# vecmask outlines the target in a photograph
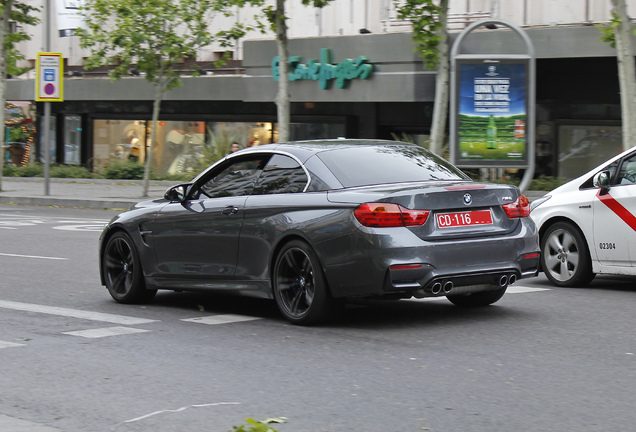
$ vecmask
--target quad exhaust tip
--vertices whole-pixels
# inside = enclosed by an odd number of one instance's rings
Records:
[[[450,293],[453,288],[453,284],[454,285],[452,281],[448,281],[444,284],[443,289],[444,293],[446,294]]]
[[[442,284],[440,282],[436,282],[432,285],[431,289],[431,293],[435,295],[439,294],[441,292],[442,288]]]
[[[509,285],[513,285],[516,282],[517,278],[516,274],[512,273],[510,276],[506,275],[502,275],[499,280],[499,284],[501,287],[505,287]]]

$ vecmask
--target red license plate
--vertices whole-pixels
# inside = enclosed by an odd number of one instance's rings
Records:
[[[441,213],[436,215],[438,228],[444,228],[464,226],[483,225],[492,224],[492,216],[490,210],[478,210],[474,211],[451,213]]]

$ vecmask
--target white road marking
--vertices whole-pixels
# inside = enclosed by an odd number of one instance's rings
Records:
[[[17,347],[21,346],[25,346],[25,344],[14,343],[10,342],[0,341],[0,349],[4,348]]]
[[[263,318],[231,314],[226,314],[222,315],[218,315],[185,319],[182,319],[181,321],[198,323],[211,325],[224,324],[247,321],[262,319]]]
[[[0,229],[17,229],[17,227],[33,226],[39,224],[71,224],[52,227],[53,229],[75,231],[82,231],[101,232],[109,220],[85,218],[61,218],[43,217],[39,219],[35,219],[29,216],[24,216],[0,214]]]
[[[149,332],[149,330],[146,330],[128,327],[108,327],[110,328],[105,328],[85,330],[80,331],[64,332],[63,334],[93,339],[112,336],[116,336],[130,334]]]
[[[189,408],[200,408],[217,406],[226,405],[240,405],[240,402],[219,402],[217,403],[199,404],[181,407],[177,409],[171,409],[156,411],[139,417],[124,421],[116,425],[113,429],[123,424],[136,422],[159,414],[166,413],[175,413],[183,411]]]
[[[56,257],[38,256],[28,255],[12,254],[4,253],[0,253],[0,256],[16,257],[23,258],[43,259],[54,260],[68,260],[68,258]]]
[[[145,319],[111,314],[87,311],[40,305],[34,304],[0,300],[0,308],[31,312],[42,313],[60,316],[76,318],[125,325],[135,325],[156,322],[158,320]]]
[[[513,286],[509,286],[506,291],[506,295],[511,294],[538,292],[542,291],[551,290],[550,288],[543,288],[527,287],[515,285]],[[438,301],[447,300],[445,296],[439,297],[430,297],[418,299],[414,298],[406,299],[406,301]]]
[[[537,292],[551,290],[550,288],[525,287],[523,286],[513,285],[515,286],[509,286],[506,292],[506,294],[511,293],[520,293]]]
[[[105,224],[89,224],[79,225],[75,224],[75,225],[56,226],[52,228],[57,230],[78,231],[86,231],[99,232],[103,231]]]

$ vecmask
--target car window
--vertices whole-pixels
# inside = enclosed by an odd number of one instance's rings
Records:
[[[269,161],[260,174],[252,193],[255,194],[296,193],[301,192],[305,189],[308,181],[308,177],[306,173],[296,160],[286,155],[274,155]]]
[[[343,186],[352,187],[388,183],[437,180],[469,180],[467,176],[458,169],[442,158],[416,145],[388,145],[380,147],[364,147],[346,148],[321,152],[318,156]]]
[[[632,155],[632,156],[626,159],[622,162],[621,167],[616,180],[616,184],[636,184],[636,155]]]
[[[254,155],[248,157],[234,158],[209,174],[208,180],[203,182],[199,187],[200,192],[204,195],[211,198],[220,197],[248,195],[252,193],[256,180],[261,172],[263,167],[269,158],[269,155]]]

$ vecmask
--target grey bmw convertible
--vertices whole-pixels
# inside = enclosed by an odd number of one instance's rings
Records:
[[[162,199],[143,202],[113,218],[101,234],[99,247],[101,280],[117,303],[149,302],[159,289],[180,291],[213,290],[274,299],[282,315],[293,324],[309,325],[327,319],[350,298],[402,299],[444,296],[455,305],[469,307],[487,306],[499,300],[514,281],[538,274],[539,250],[537,229],[529,216],[529,201],[515,186],[474,182],[455,166],[419,146],[403,142],[372,140],[323,140],[264,145],[239,151],[219,160],[188,183],[170,187]]]

